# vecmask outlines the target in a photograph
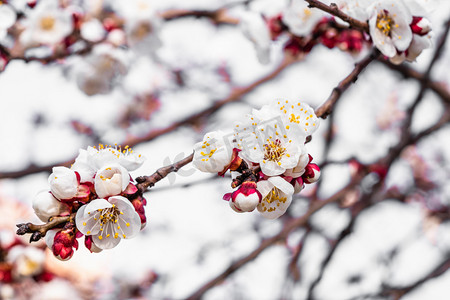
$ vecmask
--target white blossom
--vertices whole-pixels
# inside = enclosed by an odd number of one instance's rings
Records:
[[[283,174],[286,170],[296,168],[299,163],[300,156],[306,154],[304,146],[306,136],[311,134],[319,127],[319,122],[312,108],[305,104],[299,102],[295,103],[288,101],[278,101],[273,104],[264,106],[259,110],[253,110],[251,115],[247,115],[247,121],[243,123],[238,123],[235,128],[235,136],[238,148],[242,150],[239,155],[248,161],[259,164],[263,173],[268,176],[275,176]]]
[[[70,210],[68,206],[55,198],[49,191],[40,191],[33,199],[32,207],[33,207],[35,213],[42,222],[47,222],[50,217],[59,215],[65,212],[69,212]]]
[[[48,180],[52,194],[58,199],[70,199],[76,196],[78,189],[78,181],[76,175],[74,171],[68,168],[60,166],[61,167],[53,167],[52,172],[48,179]]]
[[[102,198],[114,195],[117,195],[124,191],[130,182],[130,176],[128,172],[125,168],[118,164],[110,164],[112,165],[107,165],[97,171],[94,180],[94,186],[98,197]]]
[[[232,149],[231,142],[229,145],[227,142],[225,133],[221,131],[213,131],[215,132],[210,132],[205,135],[202,141],[194,145],[194,150],[193,165],[201,171],[206,172],[215,173],[223,171],[225,167],[229,165],[231,161],[232,155]]]
[[[266,23],[261,15],[257,13],[251,12],[247,12],[241,16],[240,22],[240,26],[243,33],[254,45],[257,55],[257,57],[260,63],[265,64],[269,63],[270,57],[271,38],[269,29]]]
[[[26,22],[24,23],[25,27],[25,31],[20,36],[20,41],[26,45],[41,44],[53,45],[60,42],[73,31],[73,20],[70,12],[58,6],[58,1],[54,0],[41,0],[29,14]]]
[[[413,34],[410,25],[412,20],[412,16],[408,8],[402,0],[378,0],[371,5],[368,9],[369,15],[369,30],[374,44],[386,57],[394,57],[397,53],[397,51],[401,52],[407,50],[411,43]]]
[[[416,60],[416,58],[421,54],[423,50],[430,48],[432,45],[431,37],[430,33],[429,35],[422,36],[414,34],[413,37],[411,44],[407,50],[406,52],[398,53],[394,56],[395,57],[390,58],[390,61],[395,64],[399,64],[406,60],[406,61],[411,62],[417,61]]]
[[[288,177],[297,178],[303,175],[305,171],[305,167],[306,167],[309,161],[309,156],[304,146],[303,149],[302,153],[299,158],[297,165],[293,168],[286,170],[283,175]]]
[[[266,218],[271,219],[275,219],[279,217],[285,213],[290,204],[292,200],[292,196],[294,192],[294,187],[284,179],[278,176],[270,177],[266,180],[260,181],[257,183],[257,187],[263,198],[261,202],[257,207],[258,211]]]
[[[45,252],[35,247],[14,246],[8,253],[7,257],[7,261],[14,265],[13,272],[13,276],[17,278],[32,276],[37,274],[41,272],[44,266],[45,256]]]
[[[288,27],[290,31],[294,34],[298,36],[305,36],[311,33],[316,25],[320,21],[323,16],[323,12],[316,8],[309,8],[308,3],[303,0],[292,0],[289,6],[284,11],[282,16],[282,20]]]
[[[140,231],[141,225],[140,218],[130,201],[126,198],[121,196],[114,196],[107,200],[103,199],[96,199],[87,204],[82,206],[78,211],[76,217],[76,225],[78,230],[85,235],[91,235],[96,246],[102,249],[109,249],[114,247],[119,243],[121,239],[128,239],[133,237]]]

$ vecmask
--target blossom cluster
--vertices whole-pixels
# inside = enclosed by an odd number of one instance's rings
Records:
[[[431,47],[431,22],[423,16],[427,10],[418,0],[379,0],[375,1],[363,0],[348,1],[347,6],[343,8],[349,15],[357,19],[368,22],[372,41],[382,54],[389,58],[391,62],[398,64],[406,60],[412,62],[420,55],[423,50]]]
[[[277,218],[284,214],[292,201],[293,194],[298,193],[303,189],[304,185],[316,182],[320,175],[320,168],[312,162],[312,156],[308,154],[305,144],[307,137],[314,133],[319,126],[319,120],[310,106],[304,103],[282,100],[263,106],[260,110],[255,109],[241,121],[236,123],[232,134],[226,134],[221,131],[210,132],[205,135],[202,141],[195,145],[193,163],[196,168],[204,172],[217,173],[223,176],[228,170],[232,171],[233,178],[232,187],[237,189],[233,192],[224,195],[224,200],[228,200],[232,209],[237,212],[252,212],[255,208],[265,217],[271,219]]]
[[[248,13],[242,16],[241,20],[243,32],[254,44],[256,49],[258,58],[261,63],[269,63],[271,42],[281,38],[279,36],[288,36],[284,45],[284,50],[294,55],[307,54],[316,44],[321,44],[331,49],[335,47],[353,54],[357,54],[367,45],[371,43],[394,63],[398,64],[406,60],[412,63],[423,50],[431,47],[431,24],[424,15],[427,10],[418,0],[347,0],[339,2],[339,8],[349,16],[360,21],[369,23],[369,35],[358,30],[349,28],[347,23],[338,18],[329,16],[319,9],[309,7],[307,2],[302,0],[292,0],[287,8],[274,17],[266,17],[256,14]]]
[[[150,54],[161,46],[158,32],[161,25],[161,17],[156,14],[150,0],[131,0],[126,2],[113,0],[97,2],[89,2],[52,0],[24,1],[10,0],[0,2],[0,72],[4,69],[10,60],[10,56],[44,58],[53,58],[53,60],[81,52],[89,53],[93,49],[100,45],[101,50],[93,52],[82,64],[83,68],[77,68],[79,61],[67,62],[81,90],[90,95],[110,92],[115,78],[126,73],[125,63],[127,62],[124,48],[135,54]]]
[[[48,231],[46,235],[46,243],[56,257],[63,260],[71,258],[78,246],[77,238],[85,236],[85,246],[92,252],[97,252],[115,247],[123,239],[133,238],[146,225],[146,218],[144,208],[146,201],[139,193],[129,173],[141,166],[144,161],[144,157],[135,153],[128,147],[123,148],[100,145],[98,149],[90,146],[87,150],[81,149],[73,165],[69,168],[61,166],[53,168],[53,172],[49,177],[50,191],[45,190],[37,194],[33,202],[33,207],[36,214],[42,221],[46,222],[57,216],[71,216],[70,221],[62,224],[60,228],[55,228]]]

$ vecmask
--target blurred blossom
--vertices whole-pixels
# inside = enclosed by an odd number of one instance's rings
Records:
[[[12,274],[15,279],[19,279],[25,277],[36,275],[42,271],[44,266],[45,256],[44,251],[35,247],[15,246],[8,253],[7,257],[7,261],[13,265],[13,270]]]
[[[302,0],[292,0],[289,6],[284,11],[282,15],[282,19],[283,23],[287,26],[292,33],[298,36],[305,36],[310,34],[315,26],[320,21],[324,14],[322,11],[316,8],[309,8],[308,3]]]
[[[32,46],[42,44],[53,46],[58,43],[63,42],[61,41],[73,31],[73,22],[71,13],[60,7],[57,0],[43,0],[38,2],[38,5],[32,10],[30,12],[27,19],[25,19],[24,24],[25,29],[20,36],[20,39],[23,44],[27,46]]]
[[[7,33],[7,29],[13,25],[15,23],[16,19],[16,14],[14,10],[10,5],[0,2],[0,41],[5,37]]]
[[[241,16],[240,23],[241,27],[244,34],[253,44],[255,48],[257,57],[260,63],[265,64],[269,63],[270,59],[271,36],[270,35],[269,29],[264,19],[260,14],[252,12],[246,12]]]
[[[125,75],[127,72],[128,59],[125,51],[106,44],[103,44],[95,47],[92,53],[87,56],[84,60],[78,60],[73,66],[72,71],[74,74],[78,85],[81,90],[90,96],[97,94],[106,94],[111,92],[114,87],[114,84],[120,76]]]

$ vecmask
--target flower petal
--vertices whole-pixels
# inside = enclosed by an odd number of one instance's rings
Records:
[[[108,230],[108,234],[110,234],[110,236],[106,237],[105,233],[103,236],[99,234],[96,235],[92,237],[93,239],[93,241],[96,246],[101,249],[109,249],[113,248],[119,244],[121,240],[121,238],[117,237],[116,239]]]
[[[279,189],[284,193],[288,195],[292,195],[294,191],[294,190],[293,186],[281,177],[277,176],[273,177],[268,178],[268,181],[273,184],[273,186],[277,187]]]

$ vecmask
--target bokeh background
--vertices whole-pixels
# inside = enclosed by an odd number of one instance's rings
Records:
[[[236,214],[221,197],[231,191],[229,176],[221,177],[199,172],[189,165],[159,182],[146,193],[148,225],[135,239],[123,241],[114,249],[92,254],[82,244],[71,260],[62,262],[54,258],[41,241],[29,246],[26,235],[15,252],[5,250],[14,238],[15,223],[40,222],[33,214],[31,203],[36,193],[48,187],[47,180],[51,166],[70,163],[82,148],[100,144],[132,144],[134,151],[147,156],[145,164],[131,175],[147,175],[190,154],[194,145],[206,132],[219,129],[231,132],[233,123],[252,111],[276,99],[302,100],[316,109],[326,100],[335,86],[353,70],[354,64],[371,51],[369,46],[355,54],[318,45],[309,53],[277,71],[286,57],[283,49],[286,39],[281,38],[271,44],[270,63],[259,63],[252,41],[245,36],[239,21],[249,11],[272,17],[286,9],[289,1],[257,0],[243,2],[210,0],[168,1],[68,1],[61,1],[67,11],[78,13],[83,23],[88,23],[81,32],[82,43],[73,43],[64,57],[56,57],[60,46],[29,46],[17,36],[28,26],[34,9],[25,1],[8,1],[19,17],[0,43],[14,55],[0,74],[0,242],[0,275],[9,266],[14,265],[13,279],[0,281],[0,299],[185,299],[237,261],[246,257],[265,240],[279,234],[288,222],[305,214],[313,201],[324,201],[350,183],[359,165],[372,166],[399,144],[411,106],[421,88],[420,81],[408,78],[376,61],[371,63],[342,97],[307,145],[308,151],[322,168],[321,184],[310,185],[296,197],[286,215],[276,220],[266,220],[257,213]],[[415,299],[450,299],[450,229],[449,216],[450,194],[450,128],[445,125],[418,142],[405,148],[392,163],[380,187],[380,172],[374,169],[339,200],[326,205],[282,239],[262,251],[204,294],[204,299]],[[407,133],[416,134],[436,124],[441,117],[450,114],[448,103],[428,88],[412,117]],[[434,26],[433,46],[408,66],[422,73],[427,68],[449,17],[450,1],[436,0],[437,8],[427,16]],[[447,45],[429,77],[449,91],[450,50]],[[145,40],[133,41],[133,23],[152,18],[151,29],[143,32]],[[236,93],[236,98],[215,110],[195,115]],[[29,270],[45,268],[52,280],[39,278]],[[221,16],[195,13],[181,18],[181,12],[219,12]],[[358,211],[358,200],[369,199],[370,204]],[[105,20],[122,30],[113,34]],[[39,249],[39,255],[27,249],[31,247]],[[169,19],[169,11],[177,16]]]

